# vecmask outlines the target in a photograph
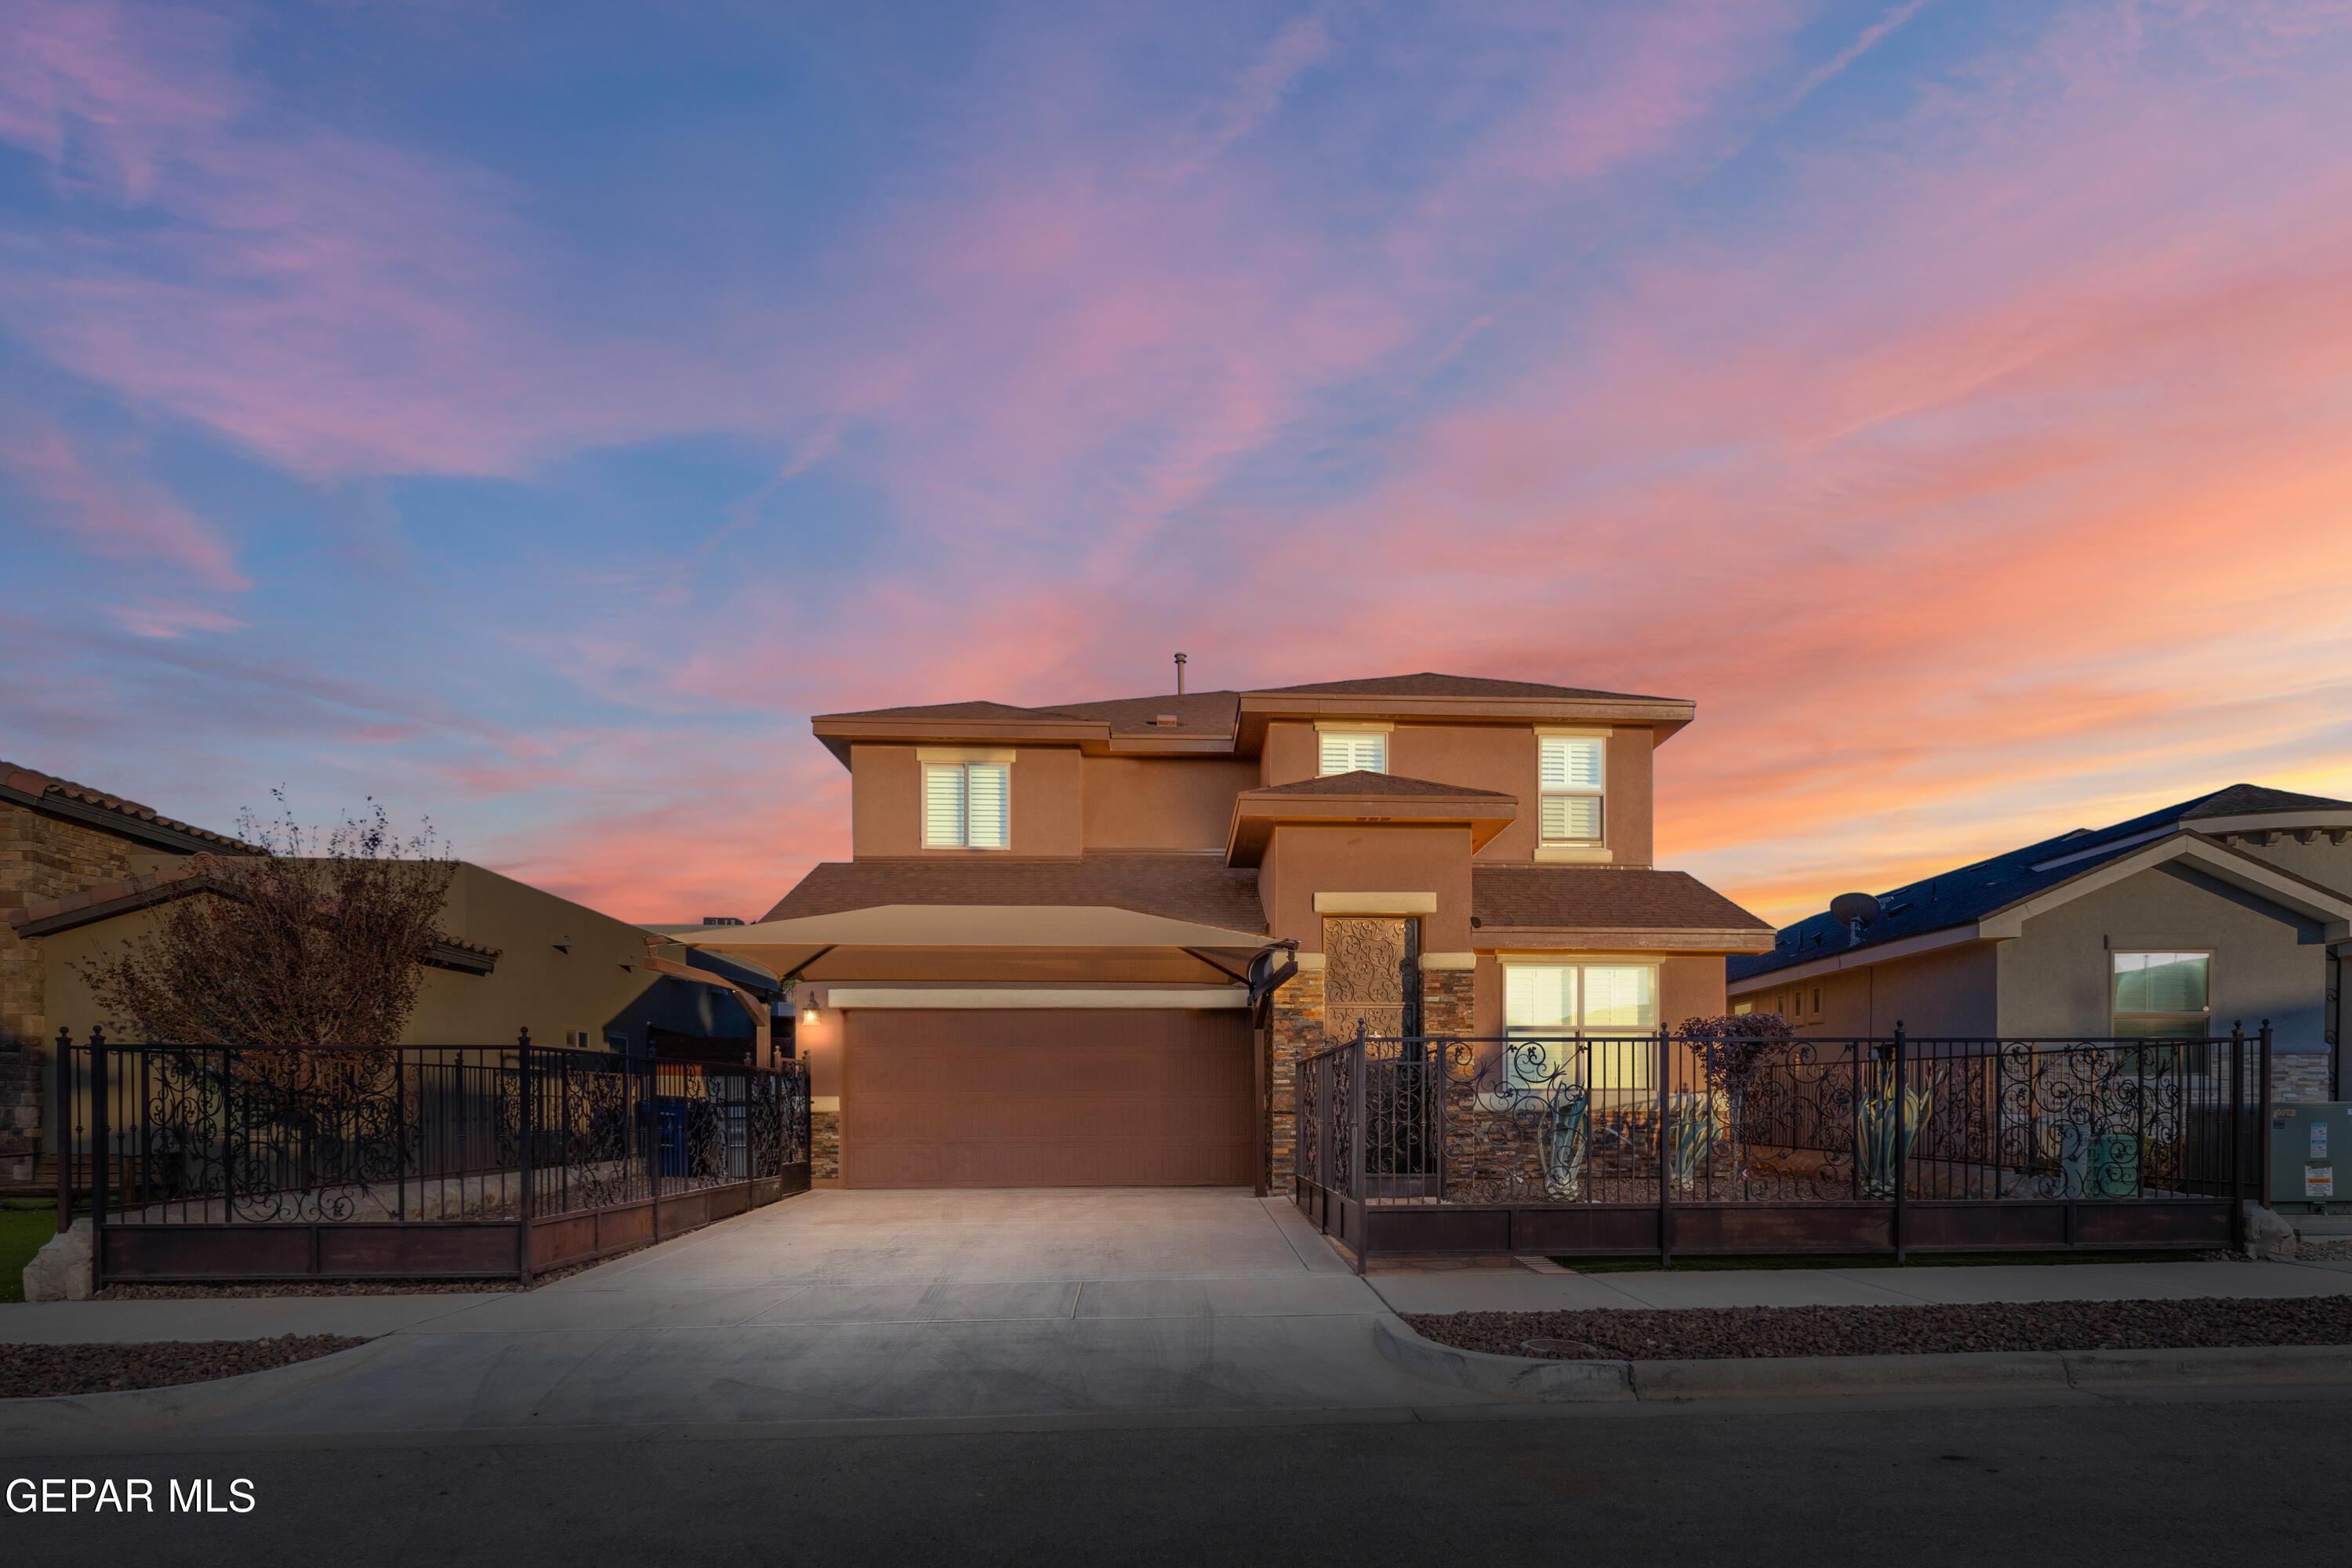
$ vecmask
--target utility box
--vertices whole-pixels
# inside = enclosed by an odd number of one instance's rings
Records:
[[[2283,1213],[2352,1213],[2352,1102],[2305,1102],[2283,1104],[2273,1101],[2270,1135],[2272,1194],[2274,1210]]]

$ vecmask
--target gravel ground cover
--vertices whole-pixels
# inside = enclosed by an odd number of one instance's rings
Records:
[[[2352,1344],[2352,1296],[2288,1299],[2210,1299],[1892,1306],[1828,1306],[1738,1309],[1600,1310],[1546,1312],[1482,1312],[1404,1317],[1425,1338],[1462,1349],[1516,1356],[1541,1353],[1559,1359],[1683,1360],[1957,1352]],[[1538,1353],[1523,1348],[1528,1340],[1552,1340],[1594,1347],[1585,1353],[1551,1346]]]
[[[39,1397],[159,1388],[207,1381],[291,1364],[361,1345],[364,1339],[332,1335],[289,1336],[266,1340],[89,1344],[0,1344],[0,1398]]]

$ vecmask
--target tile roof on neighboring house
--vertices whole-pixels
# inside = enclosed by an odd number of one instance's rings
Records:
[[[1780,930],[1772,952],[1731,958],[1727,975],[1734,983],[1800,963],[1890,942],[1975,921],[2025,900],[2182,828],[2184,824],[2226,817],[2315,811],[2352,811],[2352,803],[2242,784],[2097,829],[2077,829],[1972,864],[1936,874],[1878,896],[1882,913],[1855,942],[1847,927],[1824,910]]]
[[[9,921],[22,937],[36,938],[89,925],[205,890],[232,891],[234,879],[215,883],[218,864],[209,854],[199,854],[148,872],[111,880],[9,912]],[[502,950],[455,936],[441,933],[420,958],[425,963],[478,973],[488,973],[503,956]]]
[[[1266,924],[1253,870],[1231,868],[1215,856],[1172,854],[1087,855],[1076,859],[870,860],[818,864],[762,920],[776,921],[898,904],[1107,906],[1244,931],[1263,931]]]
[[[1335,681],[1254,689],[1250,695],[1375,697],[1616,700],[1652,702],[1678,700],[1538,683],[1451,675],[1435,672],[1421,672],[1390,677]]]
[[[1611,866],[1475,864],[1472,868],[1473,922],[1486,940],[1496,931],[1586,931],[1751,932],[1759,938],[1772,930],[1769,924],[1684,872]]]
[[[1250,797],[1342,795],[1350,796],[1439,796],[1469,797],[1507,801],[1517,798],[1507,793],[1460,786],[1368,771],[1359,770],[1247,791]]]
[[[46,808],[104,830],[109,828],[173,848],[193,849],[209,847],[234,854],[260,854],[260,849],[233,837],[162,816],[150,806],[0,760],[0,798],[15,798],[21,804]],[[119,825],[108,823],[109,817],[119,819]]]

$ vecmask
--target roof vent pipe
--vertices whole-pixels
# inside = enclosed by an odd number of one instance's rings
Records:
[[[1174,653],[1173,658],[1176,675],[1176,694],[1180,696],[1184,695],[1184,670],[1188,657],[1181,651]]]

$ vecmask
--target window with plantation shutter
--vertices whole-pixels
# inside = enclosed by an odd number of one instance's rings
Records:
[[[1009,769],[1002,763],[926,763],[923,769],[923,843],[926,847],[1004,848],[1009,845]]]
[[[1385,733],[1374,731],[1362,732],[1325,731],[1321,732],[1319,773],[1325,776],[1354,771],[1385,772]]]
[[[1545,844],[1591,844],[1602,841],[1606,742],[1599,737],[1540,736],[1540,835]]]

